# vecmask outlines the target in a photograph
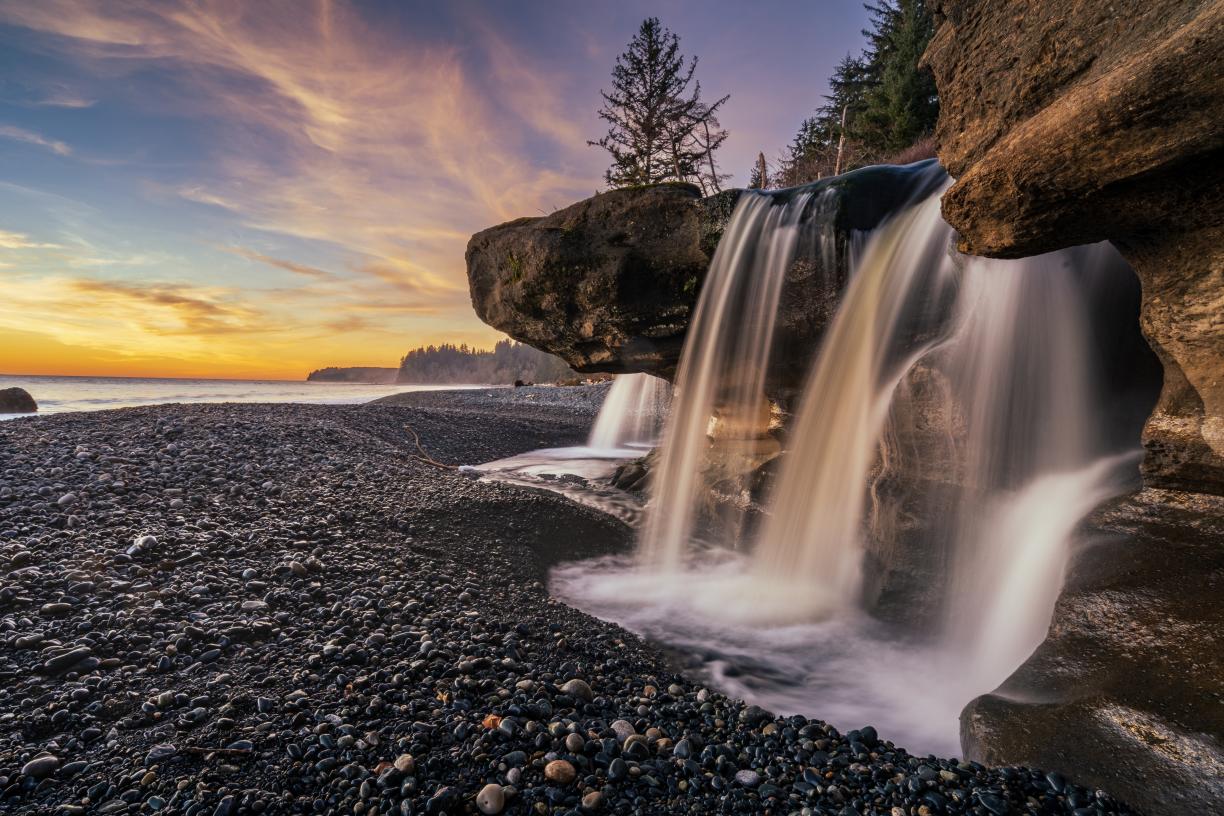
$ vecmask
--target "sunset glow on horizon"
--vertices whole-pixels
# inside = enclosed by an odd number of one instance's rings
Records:
[[[732,3],[621,3],[611,7],[568,3],[204,2],[45,0],[36,3],[0,1],[0,374],[300,379],[324,366],[393,366],[412,346],[450,342],[490,347],[502,335],[478,321],[470,306],[462,254],[470,234],[505,220],[553,211],[601,190],[605,155],[585,143],[603,131],[595,114],[613,62],[643,17],[656,14],[681,37],[684,52],[700,56],[698,76],[710,95],[732,94],[723,123],[732,133],[720,160],[741,186],[759,150],[773,157],[791,138],[803,113],[819,105],[832,65],[861,44],[862,4],[844,1],[820,10],[788,3],[786,14],[767,14]],[[745,60],[744,54],[770,48],[770,60]]]

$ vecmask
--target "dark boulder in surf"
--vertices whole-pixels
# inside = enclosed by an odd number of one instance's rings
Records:
[[[35,413],[38,409],[37,403],[28,392],[21,388],[14,387],[0,390],[0,413],[20,414]]]

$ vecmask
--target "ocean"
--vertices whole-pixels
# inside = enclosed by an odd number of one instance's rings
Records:
[[[0,389],[19,387],[25,389],[38,403],[40,415],[78,411],[87,411],[170,403],[206,403],[221,402],[266,403],[356,404],[403,392],[490,387],[481,385],[362,384],[317,382],[154,378],[29,376],[0,375]],[[29,415],[0,414],[0,421]]]

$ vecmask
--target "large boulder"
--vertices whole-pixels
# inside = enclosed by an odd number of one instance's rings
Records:
[[[1217,319],[1224,304],[1224,38],[1224,3],[1219,0],[1120,0],[1106,4],[1089,0],[938,0],[936,32],[924,59],[934,72],[940,94],[939,157],[957,182],[944,196],[944,216],[959,231],[964,251],[1002,257],[1017,257],[1105,239],[1115,242],[1140,276],[1144,290],[1143,328],[1165,368],[1165,392],[1145,431],[1147,481],[1152,485],[1224,494],[1224,322]]]
[[[482,231],[471,238],[465,255],[474,310],[483,321],[521,341],[558,355],[579,372],[644,372],[671,379],[675,372],[687,329],[716,247],[741,195],[764,194],[783,199],[805,191],[814,193],[804,211],[805,227],[782,290],[777,319],[777,360],[767,379],[769,395],[786,401],[800,389],[812,354],[837,305],[848,276],[847,249],[854,235],[871,229],[908,202],[933,192],[944,179],[926,162],[913,165],[871,167],[795,189],[756,194],[734,189],[705,199],[691,184],[668,184],[607,191],[544,217],[524,218]]]
[[[21,388],[15,387],[0,390],[0,414],[14,414],[35,413],[38,409],[37,404],[28,392]]]
[[[669,376],[677,363],[687,327],[704,276],[739,191],[707,199],[691,184],[667,184],[605,192],[544,217],[523,218],[480,232],[471,238],[466,254],[470,290],[475,311],[483,321],[518,340],[562,357],[576,370],[584,372],[646,372]]]

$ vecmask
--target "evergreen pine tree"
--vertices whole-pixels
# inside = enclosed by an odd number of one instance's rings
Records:
[[[932,75],[917,65],[933,33],[933,22],[924,0],[894,0],[884,0],[877,5],[867,6],[873,15],[873,29],[867,33],[872,56],[867,71],[868,88],[864,96],[864,108],[857,121],[860,134],[872,149],[880,153],[894,152],[906,148],[933,130],[938,116],[938,98]]]
[[[938,115],[938,98],[932,75],[917,66],[933,32],[933,20],[924,0],[880,0],[865,7],[870,14],[870,26],[863,31],[868,43],[860,57],[847,56],[839,64],[829,82],[831,92],[813,116],[805,120],[781,159],[783,184],[798,184],[881,160],[916,143],[933,131]]]
[[[754,164],[750,173],[748,189],[767,189],[769,185],[768,171],[763,152],[759,153],[757,161]]]
[[[605,137],[588,143],[607,150],[613,160],[604,177],[610,188],[655,183],[670,180],[693,180],[716,191],[726,176],[719,173],[714,155],[728,134],[718,125],[717,111],[730,97],[724,97],[711,104],[702,103],[700,83],[694,79],[697,59],[687,60],[679,51],[679,37],[663,27],[657,18],[645,19],[625,52],[618,57],[612,73],[612,91],[601,91],[604,103],[598,114],[610,125]]]

